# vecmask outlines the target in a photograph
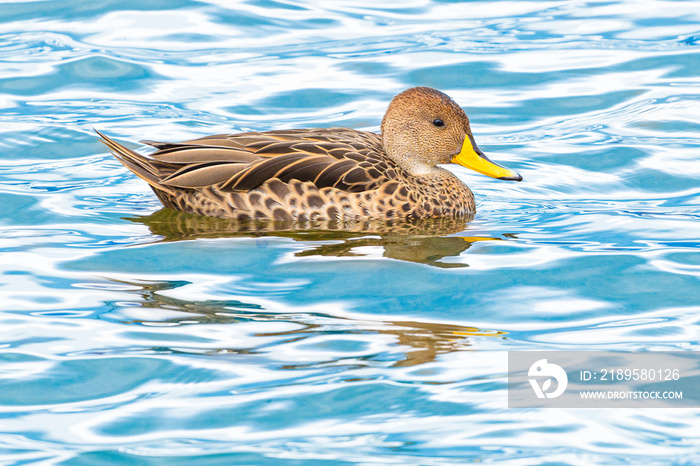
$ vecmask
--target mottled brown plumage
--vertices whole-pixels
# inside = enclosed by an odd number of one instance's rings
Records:
[[[243,219],[265,219],[285,221],[401,219],[449,216],[458,218],[474,212],[475,207],[472,192],[450,172],[436,165],[452,162],[464,164],[461,158],[466,154],[477,159],[477,170],[495,177],[519,180],[520,176],[492,163],[476,148],[466,114],[452,99],[437,90],[420,87],[407,90],[393,99],[382,122],[382,134],[339,128],[258,132],[211,136],[179,143],[143,142],[159,149],[148,156],[140,155],[98,132],[118,160],[150,185],[165,207],[212,217]],[[482,164],[499,168],[497,173],[488,173]]]

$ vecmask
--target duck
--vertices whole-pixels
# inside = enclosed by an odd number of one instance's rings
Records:
[[[149,184],[164,207],[202,216],[244,220],[301,221],[330,221],[403,220],[474,215],[475,209],[474,193],[455,174],[440,165],[456,164],[500,180],[522,181],[522,177],[515,171],[491,161],[477,146],[466,113],[454,100],[439,90],[421,86],[405,90],[392,99],[381,122],[380,133],[344,128],[295,129],[213,135],[176,143],[141,140],[157,150],[149,155],[143,155],[120,144],[101,132],[95,130],[112,154],[129,170]]]

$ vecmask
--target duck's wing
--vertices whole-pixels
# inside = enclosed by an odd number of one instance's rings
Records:
[[[294,179],[304,182],[313,182],[318,188],[331,187],[352,192],[359,192],[372,189],[396,177],[396,165],[385,157],[379,136],[374,133],[338,128],[311,130],[296,130],[216,135],[179,143],[166,143],[150,141],[142,141],[159,149],[147,157],[128,150],[126,155],[119,150],[122,146],[102,135],[113,153],[129,168],[152,185],[154,180],[165,187],[192,188],[216,186],[223,191],[249,191],[275,177],[286,183]]]

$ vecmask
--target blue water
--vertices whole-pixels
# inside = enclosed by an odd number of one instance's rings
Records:
[[[507,351],[523,349],[681,351],[700,350],[700,9],[695,1],[636,0],[573,2],[334,1],[62,1],[0,3],[0,464],[460,464],[471,461],[522,464],[690,464],[700,462],[700,409],[591,410],[507,409]],[[412,85],[429,85],[448,93],[468,111],[478,143],[490,157],[521,172],[523,183],[503,183],[460,169],[454,170],[476,193],[478,212],[472,221],[409,233],[382,231],[248,232],[163,211],[151,190],[107,153],[92,127],[140,149],[139,139],[184,140],[215,133],[343,125],[376,131],[391,96]]]

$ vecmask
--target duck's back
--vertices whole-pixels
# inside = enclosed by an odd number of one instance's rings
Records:
[[[183,188],[202,188],[215,185],[224,192],[246,192],[259,187],[267,181],[274,178],[287,182],[294,180],[313,183],[318,188],[333,187],[350,192],[359,192],[372,189],[395,176],[395,165],[386,158],[382,149],[380,137],[375,133],[339,128],[324,129],[275,131],[210,136],[180,143],[163,143],[143,141],[158,148],[150,157],[161,163],[159,167],[162,185]]]

